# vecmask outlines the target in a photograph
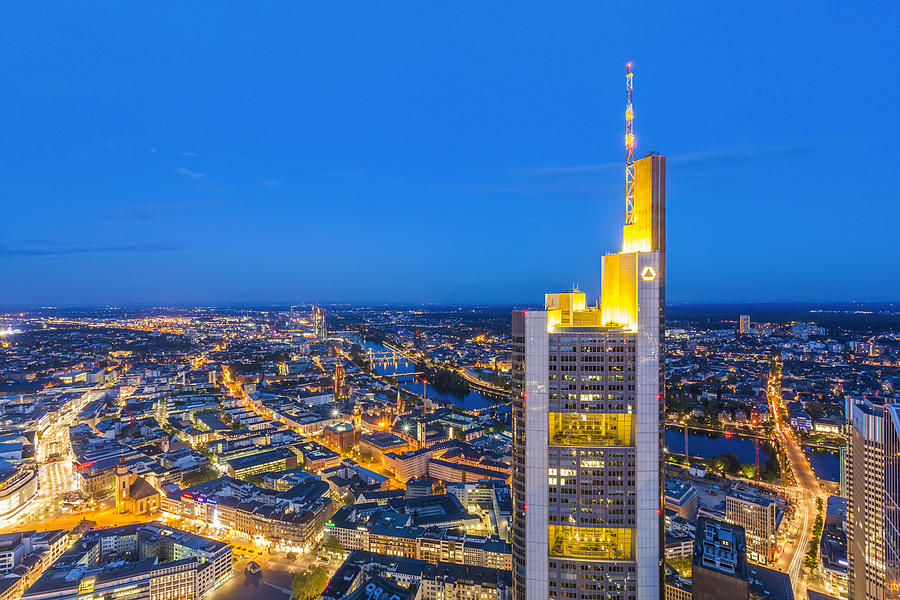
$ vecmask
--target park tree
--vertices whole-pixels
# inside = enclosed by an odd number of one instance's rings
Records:
[[[732,474],[736,474],[741,466],[738,458],[733,452],[724,452],[719,458],[724,472]]]
[[[301,573],[296,574],[293,579],[291,588],[292,590],[291,600],[311,600],[318,597],[324,589],[328,581],[328,576],[326,570],[319,566],[314,566]]]
[[[334,535],[329,535],[326,539],[323,545],[323,549],[327,552],[337,554],[344,554],[344,548],[339,539]]]

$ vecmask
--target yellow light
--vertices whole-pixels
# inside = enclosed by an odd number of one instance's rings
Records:
[[[79,586],[79,593],[83,593],[92,592],[94,588],[95,582],[95,577],[89,577],[80,581]]]
[[[641,271],[641,276],[644,281],[653,281],[657,274],[655,270],[652,266],[647,266]]]

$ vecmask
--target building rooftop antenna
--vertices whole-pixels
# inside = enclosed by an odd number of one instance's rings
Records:
[[[625,145],[626,147],[626,165],[625,169],[626,191],[626,219],[625,224],[630,225],[634,223],[635,179],[635,169],[634,165],[635,161],[634,153],[635,139],[633,129],[633,123],[634,115],[632,98],[633,94],[633,83],[632,62],[629,61],[626,65],[626,111],[625,115],[626,127]]]

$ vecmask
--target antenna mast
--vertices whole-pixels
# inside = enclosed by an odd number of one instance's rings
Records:
[[[625,115],[626,125],[626,134],[625,138],[626,152],[626,166],[625,170],[626,190],[626,217],[625,224],[630,225],[634,223],[635,176],[634,157],[634,151],[635,139],[633,131],[633,120],[634,114],[632,102],[633,83],[632,62],[626,63],[626,111]]]

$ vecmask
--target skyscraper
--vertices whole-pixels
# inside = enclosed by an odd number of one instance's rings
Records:
[[[746,315],[742,314],[739,318],[739,334],[746,334],[750,333],[750,315]]]
[[[312,317],[313,331],[315,339],[319,341],[323,341],[327,338],[325,315],[325,310],[318,306],[313,306],[312,311]]]
[[[885,562],[885,598],[889,600],[900,600],[900,404],[888,404],[885,413],[885,468],[884,479],[885,495],[883,511],[885,523],[884,528]]]
[[[633,175],[627,176],[626,209],[622,252],[602,257],[602,298],[597,306],[588,306],[585,294],[577,290],[545,295],[544,311],[515,311],[512,316],[513,381],[517,394],[513,401],[513,579],[515,600],[595,600],[611,598],[648,600],[662,598],[662,414],[664,403],[664,353],[665,195],[666,160],[660,155],[650,155],[631,164]]]
[[[848,574],[848,590],[850,600],[883,600],[885,596],[885,408],[883,403],[861,399],[857,401],[849,400],[847,408],[848,438],[847,477],[848,482],[847,509],[848,528],[847,533],[849,567]]]

